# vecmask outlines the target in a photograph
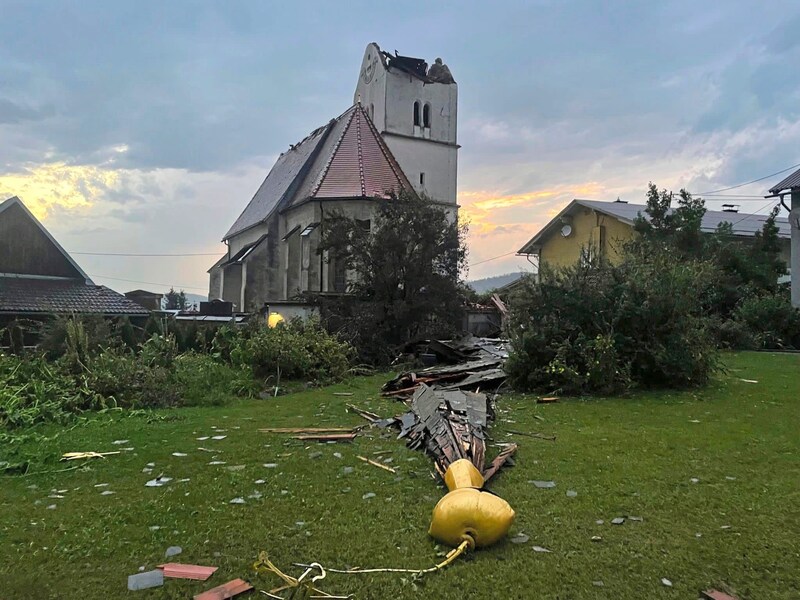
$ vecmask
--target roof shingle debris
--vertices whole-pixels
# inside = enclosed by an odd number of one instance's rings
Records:
[[[410,449],[423,449],[434,457],[437,471],[443,477],[450,464],[461,459],[466,459],[473,463],[487,481],[506,463],[513,464],[511,458],[517,448],[516,444],[508,444],[487,468],[485,464],[485,431],[494,417],[493,403],[496,395],[484,393],[481,389],[499,389],[507,377],[502,367],[508,355],[504,340],[469,337],[461,340],[427,342],[425,350],[436,354],[439,360],[457,363],[432,367],[415,372],[403,373],[383,386],[384,395],[403,399],[411,411],[396,418],[374,421],[376,425],[396,427],[399,431],[399,438],[405,438]]]

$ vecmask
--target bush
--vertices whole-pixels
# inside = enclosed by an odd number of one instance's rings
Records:
[[[538,283],[529,278],[514,297],[507,330],[512,343],[512,351],[506,366],[512,385],[520,389],[573,394],[591,393],[603,395],[622,392],[633,386],[650,387],[690,387],[705,384],[718,365],[715,341],[710,332],[711,321],[705,313],[712,273],[710,264],[690,261],[678,264],[668,257],[644,259],[630,256],[619,267],[608,264],[581,265],[559,270],[542,269]]]
[[[239,396],[252,396],[259,391],[259,387],[249,370],[236,369],[207,355],[192,352],[179,355],[175,362],[177,382],[181,391],[179,403],[186,406],[219,405],[224,404],[231,394]]]
[[[81,387],[71,376],[41,357],[22,358],[0,354],[0,429],[29,426],[44,421],[67,422],[75,412],[102,407],[100,399],[89,390]]]
[[[733,312],[732,318],[735,328],[746,333],[750,340],[750,344],[756,348],[763,349],[795,349],[800,348],[800,310],[792,307],[788,298],[780,294],[752,296],[741,299]],[[745,346],[737,345],[737,349]]]
[[[317,320],[302,321],[297,319],[271,329],[259,320],[243,330],[220,330],[214,345],[222,355],[228,354],[233,365],[251,369],[253,374],[260,379],[302,379],[316,383],[323,383],[343,379],[349,368],[352,348],[324,330]]]

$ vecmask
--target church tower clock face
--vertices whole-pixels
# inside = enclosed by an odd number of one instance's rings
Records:
[[[365,84],[369,84],[374,76],[377,65],[378,57],[371,52],[367,55],[365,63],[361,71],[361,78]]]

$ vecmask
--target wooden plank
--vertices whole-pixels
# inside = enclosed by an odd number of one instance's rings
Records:
[[[397,472],[392,468],[386,465],[377,462],[365,457],[359,455],[357,458],[374,466],[385,470],[394,474]]]
[[[300,427],[296,428],[263,428],[258,430],[259,432],[268,433],[299,433],[297,434],[307,433],[311,434],[318,433],[335,433],[340,432],[353,433],[353,428],[329,427],[325,428]]]
[[[292,436],[292,439],[303,440],[332,441],[351,441],[356,437],[356,433],[335,433],[333,434],[307,434]]]

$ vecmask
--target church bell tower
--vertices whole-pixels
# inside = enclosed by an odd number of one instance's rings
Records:
[[[457,85],[448,67],[439,58],[429,67],[425,60],[386,53],[374,42],[366,46],[354,97],[354,103],[361,103],[417,192],[425,195],[434,201],[455,205],[457,194]]]

